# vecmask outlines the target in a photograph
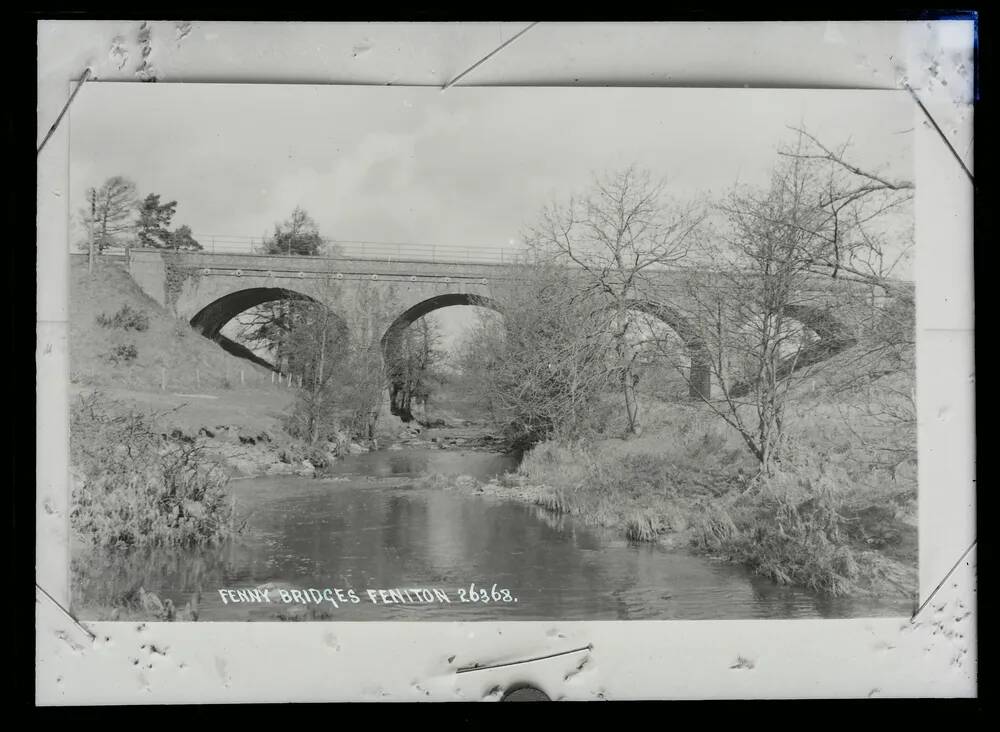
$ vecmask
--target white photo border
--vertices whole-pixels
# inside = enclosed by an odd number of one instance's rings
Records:
[[[43,705],[84,704],[371,700],[470,700],[499,698],[496,689],[528,681],[556,699],[631,699],[976,696],[975,615],[954,622],[957,607],[975,609],[975,553],[973,549],[915,623],[905,618],[833,620],[711,621],[240,623],[84,623],[93,640],[39,592],[36,598],[36,702]],[[916,183],[920,591],[923,601],[975,539],[972,185],[946,144],[914,103],[914,144]],[[68,342],[67,182],[69,127],[65,119],[38,159],[38,228],[36,581],[54,598],[68,608]],[[350,79],[350,63],[334,64],[322,56],[291,56],[281,71],[252,62],[262,41],[287,50],[319,28],[267,37],[267,24],[195,23],[193,32],[217,37],[197,54],[175,49],[152,58],[170,81],[210,80],[311,81],[308,60],[322,59],[338,82],[375,83],[382,70],[365,67]],[[861,86],[870,69],[845,69],[843,45],[914,59],[930,45],[973,48],[971,22],[937,21],[928,35],[923,23],[800,24],[803,37],[818,24],[827,42],[806,65],[807,86]],[[139,23],[110,21],[42,21],[39,26],[39,140],[68,96],[67,84],[117,37],[133,32]],[[670,81],[694,85],[722,77],[736,85],[764,83],[745,67],[748,49],[764,49],[764,71],[794,67],[797,51],[788,24],[748,24],[756,28],[730,29],[744,40],[710,70],[687,62]],[[588,83],[587,73],[554,80],[542,24],[465,81],[478,84],[531,82],[531,73],[546,75],[546,83]],[[634,33],[646,65],[664,62],[657,48],[683,46],[698,59],[706,58],[691,24],[651,24],[641,28],[613,28],[622,44]],[[629,85],[628,68],[607,69],[608,46],[597,47],[594,30],[567,24],[552,30],[585,56],[593,83]],[[446,40],[462,28],[427,28],[429,47],[397,51],[392,64],[418,63],[417,77],[438,58],[459,64]],[[908,78],[936,119],[960,138],[971,130],[971,107],[924,91],[918,79]],[[412,44],[412,30],[345,24],[331,31],[347,48],[393,34]],[[456,667],[530,658],[591,645],[584,668],[576,655],[460,675]],[[488,46],[498,24],[470,24],[461,48]],[[101,61],[97,83],[113,80],[120,71],[114,59]],[[739,656],[753,660],[753,669],[733,669]],[[870,57],[866,63],[885,75],[885,63]],[[631,83],[648,83],[648,76],[636,68]],[[150,24],[166,36],[175,23]],[[521,25],[503,23],[509,36]]]

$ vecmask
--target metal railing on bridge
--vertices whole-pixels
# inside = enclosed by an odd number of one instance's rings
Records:
[[[522,247],[497,247],[489,246],[475,247],[439,244],[325,239],[315,256],[328,258],[365,259],[381,261],[422,261],[442,263],[498,264],[516,264],[526,261],[527,250]],[[304,255],[300,252],[284,251],[272,245],[267,238],[261,237],[207,234],[193,237],[202,246],[201,250],[186,250],[208,254],[234,254],[299,257]],[[124,254],[125,247],[104,248],[105,254]]]

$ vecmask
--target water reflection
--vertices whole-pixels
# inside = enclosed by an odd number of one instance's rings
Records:
[[[352,588],[364,598],[366,589],[441,587],[453,600],[452,604],[371,604],[325,605],[308,616],[348,620],[422,619],[429,620],[517,619],[532,620],[842,617],[907,613],[907,598],[867,603],[856,600],[825,600],[803,590],[779,586],[734,567],[648,545],[638,546],[536,507],[431,488],[388,487],[364,476],[477,473],[482,478],[503,470],[505,457],[486,453],[433,452],[416,455],[400,452],[356,456],[338,466],[339,481],[281,477],[236,481],[231,486],[244,511],[250,513],[250,533],[240,540],[205,552],[164,551],[91,566],[79,591],[86,603],[106,603],[140,584],[181,606],[196,591],[202,591],[200,620],[268,619],[303,608],[261,603],[222,604],[219,588]],[[479,587],[509,588],[517,602],[460,604],[457,591],[473,582]]]
[[[430,449],[415,449],[389,450],[349,456],[339,461],[325,472],[330,475],[343,476],[350,475],[380,477],[413,477],[425,475],[468,475],[481,480],[487,480],[516,468],[519,462],[518,455],[470,450],[446,450],[434,448]]]

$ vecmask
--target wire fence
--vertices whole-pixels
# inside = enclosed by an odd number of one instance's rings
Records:
[[[189,368],[174,366],[170,368],[160,367],[158,377],[158,386],[161,391],[182,392],[200,392],[204,390],[216,391],[240,388],[250,388],[254,389],[267,385],[291,389],[307,386],[302,373],[292,373],[277,367],[267,368],[260,364],[234,367],[227,362],[223,366],[215,365],[193,365]],[[180,393],[181,396],[216,398],[208,394],[199,393]]]

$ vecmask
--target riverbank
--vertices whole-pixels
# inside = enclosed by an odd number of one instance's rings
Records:
[[[195,442],[203,446],[206,458],[221,464],[233,479],[281,475],[291,475],[320,478],[333,471],[348,457],[375,452],[394,452],[408,450],[457,450],[494,453],[498,451],[498,440],[480,427],[473,426],[424,428],[413,423],[405,424],[390,415],[381,419],[376,444],[368,445],[351,440],[345,431],[337,440],[308,445],[290,437],[281,430],[274,431],[250,429],[240,425],[221,425],[191,429],[174,428],[170,436],[176,440]]]
[[[752,487],[749,481],[754,467],[739,444],[690,407],[680,407],[668,429],[659,426],[640,438],[599,440],[569,445],[545,443],[528,452],[517,471],[489,480],[453,474],[401,480],[429,488],[442,488],[540,507],[553,515],[570,515],[588,525],[609,529],[631,542],[653,542],[670,549],[707,556],[740,565],[783,585],[799,586],[831,596],[910,596],[917,588],[916,484],[905,477],[896,481],[876,471],[859,476],[850,451],[821,455],[783,465],[768,481]],[[342,457],[370,452],[368,447],[344,441],[308,447],[285,435],[278,422],[255,418],[218,424],[208,400],[192,401],[168,410],[143,410],[156,416],[154,427],[170,449],[197,448],[192,457],[205,466],[215,466],[231,479],[276,476],[322,477],[343,463]],[[430,428],[398,423],[395,430],[383,429],[378,451],[388,456],[402,451],[427,453],[500,452],[495,441],[479,427]],[[110,411],[121,416],[142,403],[126,398]],[[226,413],[239,414],[229,395]]]
[[[892,479],[885,471],[860,472],[844,451],[785,462],[770,479],[750,484],[754,466],[736,441],[688,408],[671,430],[659,430],[631,440],[600,440],[572,445],[543,443],[528,453],[515,473],[485,482],[466,477],[429,476],[421,484],[531,504],[556,514],[572,515],[586,524],[611,529],[632,542],[652,542],[737,564],[781,584],[799,586],[830,596],[913,596],[917,589],[917,520],[916,483],[905,475]]]
[[[294,439],[285,432],[281,419],[291,404],[289,398],[280,390],[262,393],[238,389],[220,390],[205,388],[201,393],[177,394],[165,391],[71,385],[70,394],[72,404],[95,398],[106,411],[120,416],[141,415],[170,448],[197,447],[200,461],[220,467],[231,479],[287,475],[320,476],[349,456],[366,454],[374,450],[395,451],[407,449],[497,451],[497,440],[482,427],[468,424],[428,428],[415,423],[404,423],[386,411],[379,419],[375,446],[352,440],[345,430],[334,439],[311,446]]]

